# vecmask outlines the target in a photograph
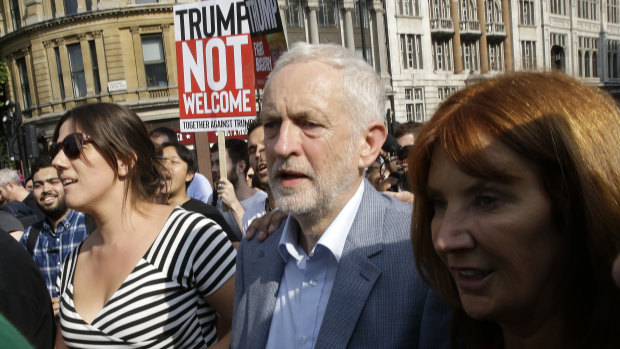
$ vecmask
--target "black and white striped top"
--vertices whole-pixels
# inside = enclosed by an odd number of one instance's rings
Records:
[[[58,279],[61,294],[60,313],[62,337],[69,347],[82,348],[109,348],[113,347],[138,348],[202,348],[216,343],[215,310],[203,300],[235,274],[235,250],[225,234],[217,224],[201,215],[176,208],[172,213],[159,235],[131,273],[91,323],[87,324],[76,311],[73,302],[73,279],[76,262],[81,243],[66,259]]]

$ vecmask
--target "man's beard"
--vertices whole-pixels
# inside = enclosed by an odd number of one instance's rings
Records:
[[[297,163],[291,158],[283,159],[277,158],[271,167],[269,173],[269,185],[279,209],[294,216],[299,215],[320,218],[324,216],[333,208],[334,202],[345,191],[350,187],[351,183],[356,180],[355,176],[345,176],[340,173],[339,168],[332,167],[325,173],[318,175],[308,163]],[[283,188],[275,176],[279,170],[286,170],[298,172],[304,174],[311,183],[311,186],[306,186],[299,188]],[[348,154],[343,154],[337,157],[335,163],[339,164],[343,164]]]
[[[236,168],[236,164],[235,164],[230,172],[228,172],[228,178],[227,178],[232,184],[235,189],[237,188],[237,185],[238,177],[235,170]]]
[[[54,221],[60,218],[67,212],[68,208],[67,208],[64,195],[60,196],[60,194],[57,198],[58,200],[56,204],[52,206],[48,206],[38,205],[41,209],[50,220]]]

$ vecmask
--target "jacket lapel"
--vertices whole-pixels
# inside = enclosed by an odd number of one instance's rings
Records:
[[[251,259],[247,260],[249,265],[245,272],[251,275],[252,284],[247,286],[250,290],[247,294],[249,295],[248,304],[250,311],[247,318],[248,321],[246,325],[247,327],[255,326],[255,329],[248,332],[256,334],[255,338],[246,338],[247,347],[265,347],[267,342],[271,321],[275,307],[279,286],[284,270],[284,263],[278,251],[278,245],[284,224],[282,224],[281,228],[263,243],[255,245],[256,249],[251,254]]]
[[[374,286],[381,273],[381,268],[377,257],[380,256],[383,244],[382,240],[383,212],[384,208],[379,204],[382,200],[379,194],[364,180],[365,187],[361,203],[346,241],[345,245],[319,334],[315,348],[346,348],[352,334]]]

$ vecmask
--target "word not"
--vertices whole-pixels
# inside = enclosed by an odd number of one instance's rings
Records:
[[[213,91],[219,91],[225,88],[228,82],[227,51],[226,46],[232,46],[233,52],[235,87],[237,89],[243,89],[243,68],[242,45],[247,45],[249,40],[247,35],[239,35],[235,36],[226,36],[224,44],[224,38],[212,38],[208,40],[198,40],[194,41],[196,54],[194,55],[191,50],[188,42],[181,42],[182,49],[184,92],[192,92],[191,79],[193,77],[199,87],[200,91],[206,91],[205,80],[208,85],[209,89]],[[215,81],[214,67],[213,60],[217,59],[219,68],[219,81]],[[218,51],[216,55],[214,51]]]

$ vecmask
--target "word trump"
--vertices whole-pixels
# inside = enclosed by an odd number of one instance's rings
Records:
[[[244,33],[250,33],[248,23],[249,18],[247,10],[243,1],[219,1],[206,4],[189,4],[174,7],[174,21],[175,29],[178,28],[175,32],[175,41],[181,41],[206,38],[216,36],[232,35]]]

